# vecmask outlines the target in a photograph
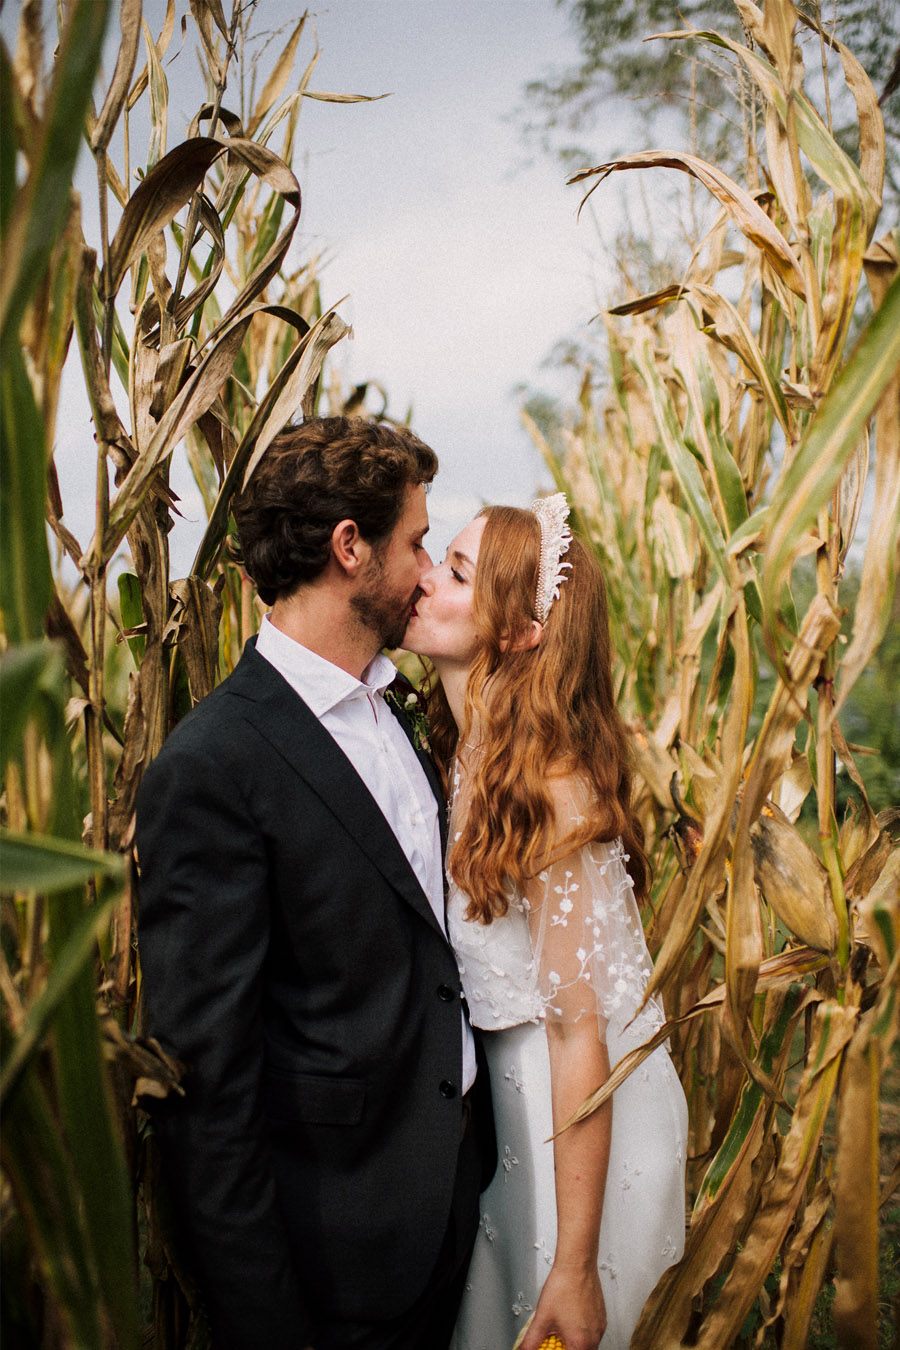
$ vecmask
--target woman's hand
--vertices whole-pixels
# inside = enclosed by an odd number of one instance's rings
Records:
[[[607,1322],[604,1298],[596,1265],[585,1268],[558,1267],[554,1265],[543,1287],[533,1318],[520,1346],[520,1350],[538,1350],[544,1340],[554,1333],[563,1343],[565,1350],[597,1350],[606,1329]]]

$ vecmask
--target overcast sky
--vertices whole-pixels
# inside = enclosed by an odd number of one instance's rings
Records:
[[[580,191],[566,187],[563,168],[544,157],[527,164],[517,111],[525,82],[578,55],[564,13],[550,0],[334,0],[315,8],[312,29],[322,49],[312,88],[391,96],[375,103],[345,106],[304,100],[294,164],[304,193],[296,250],[328,253],[330,261],[322,279],[326,305],[348,295],[340,310],[355,332],[333,355],[349,384],[372,378],[386,385],[394,417],[413,409],[413,428],[438,451],[442,467],[431,497],[433,551],[442,551],[454,531],[486,500],[522,504],[549,479],[519,422],[520,384],[575,394],[575,377],[541,367],[558,339],[585,335],[604,281],[593,258],[596,237],[590,220],[575,221]],[[58,429],[57,455],[67,522],[84,544],[90,533],[93,510],[93,442],[78,368],[67,378]],[[188,43],[166,67],[170,86],[169,149],[182,138],[200,95],[191,29]],[[185,514],[172,531],[173,576],[187,568],[202,527],[202,510],[181,450],[173,461],[172,478]],[[259,0],[254,30],[294,23],[302,8],[291,0]],[[79,170],[89,242],[96,242],[94,168],[83,151]],[[595,148],[598,162],[618,147],[622,118],[611,109]],[[615,182],[593,198],[608,220],[616,214],[623,189]],[[165,0],[145,0],[144,12],[153,33],[160,31]],[[297,59],[301,70],[314,48],[306,34]],[[18,6],[6,6],[2,25],[8,36]],[[132,156],[137,161],[141,125],[134,123]],[[177,28],[167,59],[181,44]],[[110,41],[107,76],[116,50]],[[188,0],[178,0],[179,18]]]

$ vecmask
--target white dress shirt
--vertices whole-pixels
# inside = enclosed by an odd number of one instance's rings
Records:
[[[401,725],[386,704],[382,695],[398,673],[390,660],[381,653],[374,658],[359,680],[281,632],[264,616],[255,647],[301,697],[352,764],[396,836],[432,908],[441,930],[446,932],[444,904],[443,864],[437,802],[415,751]],[[463,1093],[469,1090],[475,1079],[476,1065],[473,1034],[461,1011],[463,1043]]]

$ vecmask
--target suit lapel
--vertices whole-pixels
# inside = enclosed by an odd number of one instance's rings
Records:
[[[301,698],[273,666],[256,652],[253,638],[246,645],[240,662],[228,682],[228,691],[248,701],[248,715],[264,739],[302,777],[394,889],[446,940],[446,936],[393,830],[349,759]]]

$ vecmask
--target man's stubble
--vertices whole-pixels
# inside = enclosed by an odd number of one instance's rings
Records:
[[[384,648],[395,649],[401,645],[410,619],[411,610],[419,593],[418,588],[411,594],[405,593],[401,596],[395,592],[386,592],[384,582],[384,552],[374,551],[372,557],[372,564],[369,576],[356,595],[351,598],[350,604],[357,620],[377,641],[379,651]]]

